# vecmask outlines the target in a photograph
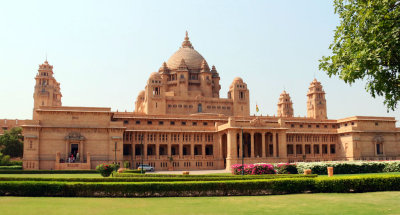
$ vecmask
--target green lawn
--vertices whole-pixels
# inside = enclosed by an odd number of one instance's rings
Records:
[[[307,194],[264,196],[218,197],[158,198],[61,198],[39,197],[0,197],[1,215],[49,214],[65,215],[78,214],[115,215],[128,214],[171,214],[175,215],[180,214],[400,214],[400,192],[376,192],[374,193],[338,194]]]

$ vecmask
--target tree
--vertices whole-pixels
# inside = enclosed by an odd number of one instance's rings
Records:
[[[345,82],[351,84],[360,79],[362,80],[367,79],[366,89],[374,98],[377,96],[384,96],[384,103],[388,109],[395,110],[400,99],[400,0],[334,0],[335,13],[339,15],[340,19],[340,25],[336,28],[333,42],[329,47],[332,51],[332,55],[327,57],[323,56],[318,67],[330,76],[337,75]]]
[[[22,130],[20,127],[14,127],[9,131],[5,131],[3,135],[1,136],[0,137],[0,147],[1,151],[4,155],[8,155],[12,157],[22,157],[23,153]]]

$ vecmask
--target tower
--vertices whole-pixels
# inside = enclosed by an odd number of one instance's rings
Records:
[[[236,77],[230,86],[228,93],[228,99],[232,99],[233,101],[233,115],[236,116],[249,116],[250,114],[249,89],[248,91],[247,85],[243,80],[242,78],[238,77]]]
[[[221,88],[219,81],[220,81],[220,78],[215,66],[213,65],[211,70],[212,78],[212,92],[213,96],[211,97],[218,98],[219,98],[219,92]]]
[[[280,94],[280,95],[278,103],[278,114],[277,112],[278,117],[293,117],[294,113],[293,108],[293,104],[291,100],[290,95],[284,91]]]
[[[62,106],[61,99],[62,95],[60,89],[60,83],[54,78],[53,67],[51,64],[50,66],[47,60],[39,66],[38,72],[35,78],[36,82],[34,90],[34,96],[33,94],[34,102],[33,119],[38,118],[35,110],[42,106]]]
[[[307,94],[308,99],[307,104],[307,117],[313,118],[316,119],[327,119],[327,109],[326,104],[325,93],[320,82],[319,82],[314,78],[313,82],[310,84],[308,93]]]

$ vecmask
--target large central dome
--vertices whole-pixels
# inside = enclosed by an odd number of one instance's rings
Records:
[[[167,64],[168,68],[173,70],[178,68],[180,64],[183,58],[185,62],[189,69],[194,70],[199,70],[201,67],[202,63],[204,59],[202,55],[195,50],[189,40],[187,32],[186,33],[185,41],[182,43],[182,47],[171,56],[167,62]]]

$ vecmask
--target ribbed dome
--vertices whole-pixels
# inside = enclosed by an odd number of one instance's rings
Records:
[[[189,69],[200,69],[201,67],[202,61],[204,60],[203,56],[193,49],[188,47],[182,47],[170,57],[167,63],[168,68],[172,69],[177,69],[180,64],[182,59],[184,59],[186,64],[187,65]]]
[[[191,69],[200,70],[201,68],[202,63],[204,59],[203,56],[196,51],[189,40],[188,34],[186,31],[186,36],[184,42],[183,40],[182,46],[179,50],[172,55],[167,62],[167,65],[169,69],[173,70],[178,68],[182,60],[183,58],[188,68]]]

